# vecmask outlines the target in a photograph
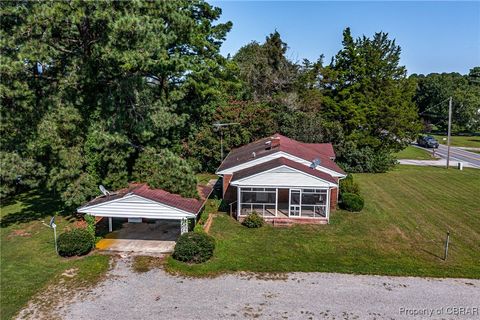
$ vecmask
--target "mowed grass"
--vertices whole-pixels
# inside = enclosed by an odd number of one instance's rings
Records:
[[[478,197],[480,190],[480,170],[469,169],[462,171],[431,167],[399,166],[392,171],[384,174],[356,174],[355,178],[360,184],[366,205],[362,213],[351,213],[338,210],[332,214],[330,225],[312,226],[296,226],[289,228],[275,228],[268,226],[257,229],[247,229],[225,214],[215,218],[211,233],[217,239],[214,257],[204,264],[191,265],[168,259],[167,270],[198,276],[207,276],[225,272],[245,271],[266,272],[316,271],[366,274],[480,278],[480,204]],[[448,260],[442,260],[446,231],[452,232]]]
[[[452,146],[463,147],[480,148],[480,135],[476,135],[478,136],[451,136],[451,144]],[[448,136],[440,135],[433,135],[437,140],[439,143],[447,145],[447,141],[442,139],[447,137]]]
[[[422,160],[434,160],[435,158],[433,157],[431,152],[412,146],[407,146],[406,148],[399,152],[395,154],[396,158],[399,159],[403,159]]]
[[[218,176],[214,174],[208,173],[198,173],[197,175],[196,173],[197,183],[200,185],[207,185],[210,180],[214,179],[218,179]]]
[[[57,282],[65,270],[73,269],[76,276],[68,281],[69,285],[73,290],[78,287],[94,283],[108,270],[109,259],[107,256],[94,254],[79,258],[61,258],[55,253],[54,246],[53,230],[43,225],[41,221],[45,219],[47,223],[52,215],[60,212],[60,204],[54,200],[47,194],[40,194],[32,192],[22,194],[7,203],[2,203],[0,228],[1,244],[1,294],[0,298],[1,310],[0,319],[10,319],[37,293],[49,285]],[[57,217],[56,222],[59,233],[74,222],[62,217]]]

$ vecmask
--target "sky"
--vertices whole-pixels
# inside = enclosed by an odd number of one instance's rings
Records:
[[[219,22],[232,21],[233,27],[222,46],[221,51],[222,55],[233,54],[242,46],[252,41],[263,42],[266,36],[276,30],[281,34],[283,41],[288,44],[287,57],[294,61],[300,61],[304,59],[316,60],[321,54],[325,54],[325,61],[329,62],[332,56],[341,49],[342,31],[349,26],[355,38],[364,35],[370,36],[379,31],[387,32],[402,48],[401,63],[407,67],[408,73],[458,72],[465,74],[475,66],[480,66],[480,0],[467,2],[429,1],[425,2],[411,1],[396,2],[392,1],[354,2],[339,1],[335,2],[318,1],[223,1],[208,1],[213,5],[222,8],[222,16]]]

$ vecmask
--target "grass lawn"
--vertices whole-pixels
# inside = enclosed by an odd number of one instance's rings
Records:
[[[397,159],[403,159],[422,160],[433,160],[436,158],[432,157],[432,153],[422,149],[412,146],[407,146],[406,148],[399,152],[395,154],[395,155]]]
[[[47,195],[31,192],[20,195],[8,203],[2,203],[1,210],[0,234],[1,238],[1,295],[0,299],[1,309],[0,319],[10,319],[38,292],[50,284],[58,281],[64,271],[68,269],[76,269],[77,275],[73,278],[68,280],[72,288],[96,282],[108,269],[108,256],[93,254],[80,258],[73,258],[67,259],[59,257],[54,250],[53,230],[41,224],[42,219],[48,221],[52,215],[59,212],[60,204]],[[59,233],[67,226],[74,222],[59,216],[56,220]]]
[[[198,173],[197,175],[196,173],[197,183],[200,185],[207,185],[208,182],[213,179],[218,179],[218,176],[214,174],[208,173]]]
[[[366,203],[363,213],[351,213],[338,210],[331,215],[331,225],[309,226],[296,226],[289,228],[275,228],[268,226],[257,229],[247,229],[225,214],[216,217],[210,232],[216,239],[217,245],[213,258],[204,264],[192,265],[179,262],[170,257],[167,262],[167,270],[191,275],[206,276],[224,272],[245,271],[262,272],[313,271],[369,274],[480,278],[480,205],[478,201],[480,170],[468,169],[462,171],[431,167],[397,166],[396,170],[383,174],[356,174],[355,178],[360,184]],[[447,229],[452,233],[448,261],[442,261],[444,240]]]
[[[451,136],[451,145],[454,146],[461,147],[465,147],[480,148],[480,136]],[[443,144],[447,144],[447,143],[446,139],[444,142],[443,138],[447,138],[447,136],[433,135],[437,140],[439,143]]]

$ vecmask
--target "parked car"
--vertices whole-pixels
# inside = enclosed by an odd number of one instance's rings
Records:
[[[422,147],[429,148],[438,148],[439,144],[437,140],[434,137],[430,136],[419,136],[417,140],[417,144]]]

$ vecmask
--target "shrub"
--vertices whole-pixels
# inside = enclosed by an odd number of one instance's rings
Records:
[[[77,228],[63,233],[59,236],[57,242],[59,255],[66,257],[73,256],[79,256],[84,255],[90,252],[93,246],[93,238],[89,231],[85,229],[79,229]]]
[[[350,193],[343,193],[342,196],[342,200],[340,204],[340,207],[345,210],[353,212],[358,212],[362,210],[364,206],[364,199],[360,196],[356,194]]]
[[[358,150],[355,146],[347,150],[346,150],[339,160],[342,168],[348,172],[358,172],[381,173],[386,172],[396,165],[397,161],[393,153],[391,153],[387,150],[375,150],[369,147],[364,147]]]
[[[194,263],[200,263],[204,262],[208,260],[212,257],[215,246],[215,242],[214,238],[205,233],[197,232],[189,232],[180,236],[175,246],[173,254],[173,258],[180,261]]]
[[[349,173],[346,178],[340,181],[340,194],[347,193],[352,193],[358,195],[360,195],[360,188],[358,184],[353,180],[353,176]]]
[[[245,226],[249,228],[258,228],[263,226],[264,222],[263,218],[258,214],[254,211],[246,217],[242,223]]]

